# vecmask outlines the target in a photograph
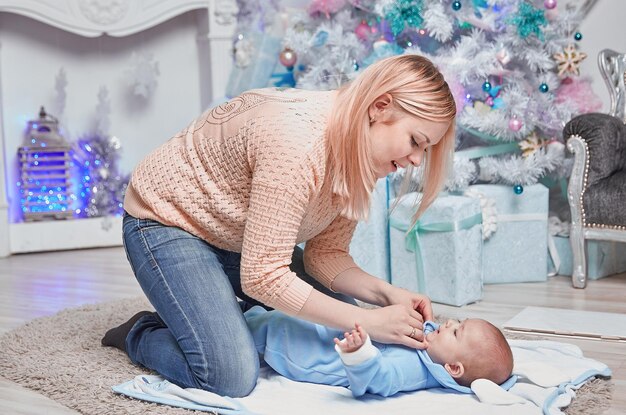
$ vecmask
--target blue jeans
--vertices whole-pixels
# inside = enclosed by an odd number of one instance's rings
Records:
[[[242,312],[252,306],[261,304],[242,293],[240,281],[240,254],[220,249],[179,228],[167,226],[155,221],[135,218],[125,213],[123,224],[123,240],[127,256],[137,280],[156,312],[139,319],[128,334],[126,341],[126,350],[132,362],[154,370],[170,381],[182,387],[198,388],[233,397],[247,396],[256,384],[259,371],[259,357]],[[319,290],[340,300],[353,303],[353,299],[330,291],[304,273],[301,249],[296,248],[292,261],[292,271]],[[237,296],[243,301],[241,306]]]

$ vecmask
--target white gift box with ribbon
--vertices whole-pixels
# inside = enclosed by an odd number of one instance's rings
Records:
[[[484,241],[483,264],[483,275],[485,284],[494,283],[508,283],[546,281],[547,277],[548,227],[548,202],[549,190],[542,184],[526,186],[521,194],[515,194],[512,187],[507,185],[486,184],[469,186],[468,191],[479,194],[495,201],[495,231]]]
[[[350,254],[358,266],[366,272],[372,275],[389,282],[390,278],[389,271],[389,246],[388,223],[388,212],[390,187],[387,179],[379,179],[371,195],[369,217],[367,221],[362,221],[358,223],[352,238],[349,249]]]
[[[626,271],[626,243],[621,243],[616,241],[586,240],[585,246],[587,257],[587,278],[591,280],[595,280]],[[573,258],[571,244],[569,237],[570,222],[562,222],[555,216],[549,218],[549,234],[548,245],[549,257],[548,266],[549,276],[556,275],[560,275],[571,276],[573,268]]]
[[[415,207],[416,193],[409,193],[401,198],[390,217],[391,284],[410,290],[426,294],[435,302],[459,306],[477,301],[482,298],[482,217],[479,199],[464,196],[446,195],[439,196],[424,213],[418,222],[408,233]]]

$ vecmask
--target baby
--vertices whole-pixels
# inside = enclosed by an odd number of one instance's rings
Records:
[[[277,311],[267,311],[257,306],[244,313],[259,353],[267,364],[280,374],[292,380],[349,387],[355,397],[368,393],[383,396],[389,396],[402,392],[441,387],[450,388],[463,393],[473,393],[469,387],[474,380],[481,378],[488,379],[508,390],[514,384],[516,378],[512,376],[513,360],[511,349],[501,332],[490,323],[482,319],[450,320],[441,325],[428,321],[424,323],[424,331],[428,345],[428,350],[417,350],[399,345],[383,344],[371,341],[364,328],[357,324],[351,332],[344,333],[344,339],[340,341],[341,331],[294,318]],[[331,342],[335,342],[335,351],[330,346]]]

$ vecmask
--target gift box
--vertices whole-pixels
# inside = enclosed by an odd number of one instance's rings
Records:
[[[618,273],[626,272],[626,244],[614,241],[586,240],[587,276],[588,279],[595,280]],[[572,250],[569,237],[563,236],[551,236],[553,245],[549,249],[549,263],[548,272],[552,275],[562,275],[571,276],[573,272],[573,259]]]
[[[469,186],[467,193],[470,192],[495,201],[496,219],[496,230],[484,241],[483,254],[483,275],[485,284],[496,283],[509,283],[543,281],[547,280],[548,201],[549,190],[543,184],[524,186],[522,194],[516,194],[511,186],[491,184]]]
[[[350,254],[358,266],[368,273],[389,282],[390,281],[389,268],[389,235],[388,220],[389,186],[386,179],[378,180],[371,197],[369,217],[367,221],[360,221],[355,230],[350,245]]]
[[[416,193],[409,193],[401,198],[390,217],[391,284],[428,295],[433,302],[459,306],[477,301],[482,298],[482,232],[481,227],[482,215],[478,199],[463,196],[449,195],[440,195],[425,212],[415,226],[407,234],[415,208]]]
[[[278,58],[281,48],[281,38],[271,33],[263,34],[252,31],[245,34],[242,40],[236,43],[235,49],[240,49],[235,52],[235,64],[233,65],[226,88],[226,95],[229,97],[234,97],[248,90],[258,88],[263,88],[271,85],[271,77],[275,69],[279,65]]]

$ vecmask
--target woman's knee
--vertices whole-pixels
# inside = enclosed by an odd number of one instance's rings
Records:
[[[217,360],[214,367],[209,367],[204,379],[198,379],[199,387],[225,396],[236,397],[244,397],[251,393],[256,385],[259,374],[260,365],[257,350],[243,350],[238,348],[234,348],[227,353],[223,354],[222,358]]]
[[[241,368],[239,372],[231,372],[230,390],[227,396],[236,397],[243,397],[249,395],[256,386],[259,375],[259,367],[258,354],[257,357],[254,361],[248,361],[245,365],[241,365]]]

